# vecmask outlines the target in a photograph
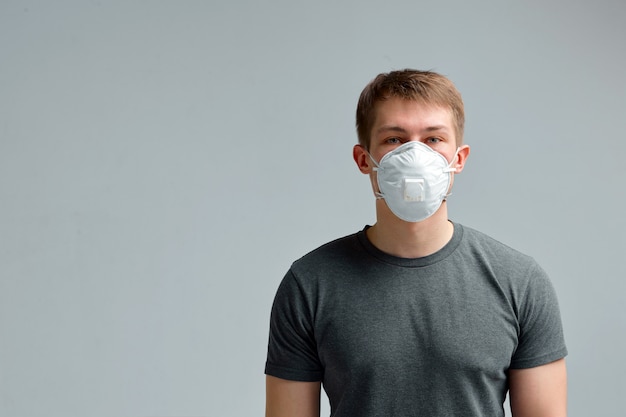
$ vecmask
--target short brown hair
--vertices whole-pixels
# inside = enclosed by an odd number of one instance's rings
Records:
[[[396,97],[449,108],[451,112],[455,129],[457,146],[462,143],[464,124],[464,107],[461,95],[452,82],[444,76],[434,72],[409,69],[380,74],[365,87],[360,96],[357,107],[356,116],[356,126],[359,143],[369,150],[371,130],[375,119],[376,104],[389,98]]]

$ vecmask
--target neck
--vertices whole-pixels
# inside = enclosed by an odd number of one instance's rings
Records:
[[[448,219],[446,202],[444,201],[438,211],[430,217],[420,222],[406,222],[396,217],[388,208],[383,200],[377,200],[377,223],[367,230],[367,235],[372,244],[382,251],[391,255],[404,258],[416,258],[428,256],[443,248],[452,238],[454,227]]]

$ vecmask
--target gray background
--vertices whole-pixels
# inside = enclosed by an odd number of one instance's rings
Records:
[[[379,72],[408,67],[436,70],[452,78],[463,94],[467,111],[466,141],[473,151],[450,200],[451,219],[481,230],[537,258],[551,276],[559,294],[569,350],[570,416],[622,415],[626,376],[625,249],[625,172],[626,84],[625,77],[626,4],[621,0],[544,2],[294,1],[0,1],[0,417],[63,416],[262,416],[264,405],[264,366],[269,310],[278,283],[293,260],[322,243],[357,230],[374,221],[374,204],[368,179],[359,173],[352,159],[354,110],[360,89]]]

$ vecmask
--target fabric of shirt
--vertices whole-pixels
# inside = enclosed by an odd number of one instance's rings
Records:
[[[324,245],[293,263],[280,285],[272,308],[266,374],[285,379],[300,381],[322,381],[330,402],[332,416],[447,416],[504,416],[503,403],[507,393],[507,369],[536,367],[562,358],[567,354],[556,295],[546,274],[533,259],[473,229],[455,223],[453,237],[444,248],[429,256],[412,259],[394,257],[379,250],[367,240],[366,229]]]

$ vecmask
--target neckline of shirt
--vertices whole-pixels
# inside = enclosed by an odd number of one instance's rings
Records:
[[[423,267],[435,264],[443,260],[453,253],[462,241],[464,230],[462,225],[457,223],[452,222],[454,227],[453,235],[449,242],[442,248],[433,254],[424,257],[416,258],[405,258],[399,257],[386,253],[375,247],[367,237],[366,230],[372,226],[366,225],[362,230],[357,233],[357,237],[360,243],[368,253],[380,261],[390,264],[402,267]]]

